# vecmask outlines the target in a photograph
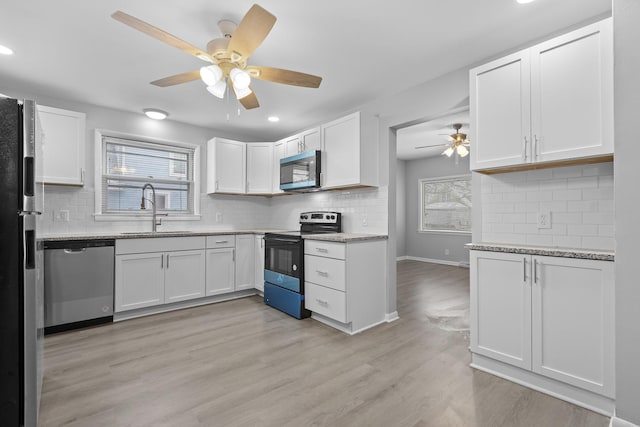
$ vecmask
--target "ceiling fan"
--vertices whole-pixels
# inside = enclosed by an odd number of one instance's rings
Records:
[[[265,39],[275,23],[276,17],[255,3],[245,15],[238,25],[228,20],[222,20],[217,23],[224,37],[209,40],[206,51],[200,49],[162,30],[121,11],[113,12],[112,18],[148,35],[209,63],[197,70],[187,72],[152,81],[151,84],[161,87],[166,87],[201,79],[205,82],[208,91],[219,98],[224,98],[227,83],[245,109],[251,109],[259,107],[258,101],[250,86],[251,78],[303,87],[318,88],[323,78],[314,75],[283,69],[260,66],[248,65],[247,60]]]
[[[462,128],[462,124],[456,123],[452,125],[455,131],[456,132],[447,136],[449,142],[440,144],[431,145],[423,146],[418,146],[414,149],[419,149],[443,146],[448,146],[442,154],[448,157],[456,153],[461,157],[466,157],[469,153],[468,146],[469,148],[470,143],[465,133],[461,133],[460,130]]]

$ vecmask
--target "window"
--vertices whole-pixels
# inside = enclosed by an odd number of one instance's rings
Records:
[[[96,186],[96,206],[98,214],[119,215],[147,214],[147,209],[152,209],[152,191],[148,187],[143,193],[142,189],[147,182],[155,188],[156,210],[173,215],[197,215],[197,204],[198,186],[194,178],[196,174],[195,167],[199,151],[196,145],[132,139],[105,135],[97,131],[96,144],[100,137],[99,177],[96,173],[96,179],[101,181]]]
[[[471,175],[432,179],[425,179],[419,180],[420,196],[420,231],[467,232],[471,232]]]

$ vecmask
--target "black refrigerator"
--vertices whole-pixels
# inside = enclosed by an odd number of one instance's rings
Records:
[[[41,137],[34,101],[0,98],[0,261],[0,357],[0,425],[9,427],[18,426],[35,427],[37,423],[42,376],[43,326],[43,252],[37,229],[43,204],[43,187],[38,178],[42,169],[40,153]]]

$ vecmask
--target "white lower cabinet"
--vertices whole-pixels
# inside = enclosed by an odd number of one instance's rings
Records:
[[[229,248],[209,249],[206,250],[206,296],[222,294],[235,291],[235,247],[227,247]]]
[[[385,321],[386,317],[386,240],[370,240],[352,241],[344,243],[340,242],[305,240],[305,307],[312,312],[313,318],[350,334],[362,331]]]
[[[610,398],[614,395],[614,263],[607,261],[525,255],[480,251],[471,251],[471,352]]]
[[[115,308],[116,312],[148,307],[164,303],[164,272],[163,265],[164,253],[142,253],[138,254],[116,255],[115,260]]]
[[[205,296],[205,250],[196,250],[194,251],[182,251],[170,252],[165,254],[165,267],[164,271],[165,287],[165,303],[169,303],[203,297]]]
[[[236,235],[235,280],[235,290],[251,289],[255,288],[255,236],[252,234],[248,234],[244,235]]]
[[[197,298],[204,296],[205,280],[204,238],[194,237],[185,238],[129,239],[116,241],[115,272],[115,311],[119,312]]]

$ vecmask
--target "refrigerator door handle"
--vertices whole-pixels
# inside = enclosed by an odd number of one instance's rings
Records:
[[[27,210],[25,211],[18,211],[18,215],[20,216],[37,215],[42,215],[42,212],[38,211],[33,211]]]

